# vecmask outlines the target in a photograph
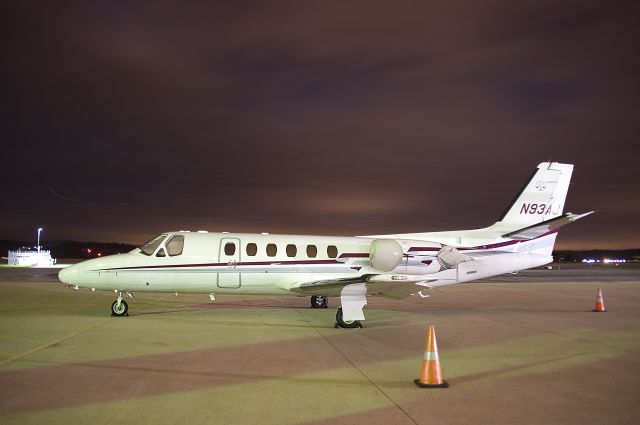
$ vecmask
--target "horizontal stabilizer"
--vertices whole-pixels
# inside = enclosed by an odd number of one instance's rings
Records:
[[[565,213],[561,216],[533,225],[519,229],[503,235],[504,238],[509,238],[517,240],[529,240],[543,235],[560,227],[592,214],[595,211],[593,211],[582,214]]]

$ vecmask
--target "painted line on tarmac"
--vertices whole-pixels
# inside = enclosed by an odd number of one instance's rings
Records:
[[[114,319],[112,319],[104,322],[62,337],[52,341],[46,343],[27,351],[14,356],[10,358],[0,362],[0,367],[1,367],[7,364],[25,357],[42,350],[50,347],[56,344],[81,334],[96,328],[110,322]]]
[[[137,308],[130,310],[133,312],[137,312],[143,309],[159,302],[168,298],[174,294],[170,294],[166,295],[157,299],[144,304]]]
[[[301,313],[299,308],[290,305],[287,299],[285,300],[289,306],[293,307],[300,317],[328,344],[349,364],[375,388],[394,406],[415,425],[418,425],[415,419],[409,415],[409,413],[398,404],[371,378],[347,356],[329,339],[324,335]],[[350,331],[357,331],[354,329],[350,329]]]
[[[81,330],[77,331],[54,340],[43,344],[32,349],[16,355],[0,362],[0,367],[45,349],[64,341],[74,337],[110,323],[114,320],[119,319],[118,317],[113,317],[103,322],[97,324]],[[139,311],[149,306],[168,298],[171,294],[170,294],[140,306],[140,307],[131,311]]]

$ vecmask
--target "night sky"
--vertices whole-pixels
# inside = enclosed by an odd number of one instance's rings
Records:
[[[551,160],[576,164],[565,212],[599,212],[561,231],[558,248],[620,248],[640,246],[640,31],[638,2],[606,1],[300,1],[282,2],[90,1],[3,2],[0,8],[2,89],[0,239],[35,239],[35,228],[44,226],[44,240],[72,239],[139,243],[162,231],[182,229],[220,231],[352,235],[481,228],[494,222],[539,162]]]

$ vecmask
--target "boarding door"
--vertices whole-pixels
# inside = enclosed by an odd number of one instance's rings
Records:
[[[219,262],[223,264],[218,274],[218,287],[225,288],[237,288],[241,286],[240,276],[240,272],[238,268],[238,264],[240,261],[240,240],[236,238],[224,238],[220,240],[219,253]]]

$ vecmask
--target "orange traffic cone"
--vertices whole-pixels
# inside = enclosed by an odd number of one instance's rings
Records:
[[[443,379],[439,361],[434,324],[429,324],[428,336],[419,379],[414,380],[416,385],[422,388],[446,388],[450,385]]]
[[[595,306],[595,308],[591,311],[596,312],[605,312],[607,311],[605,307],[603,297],[602,291],[599,287]]]

